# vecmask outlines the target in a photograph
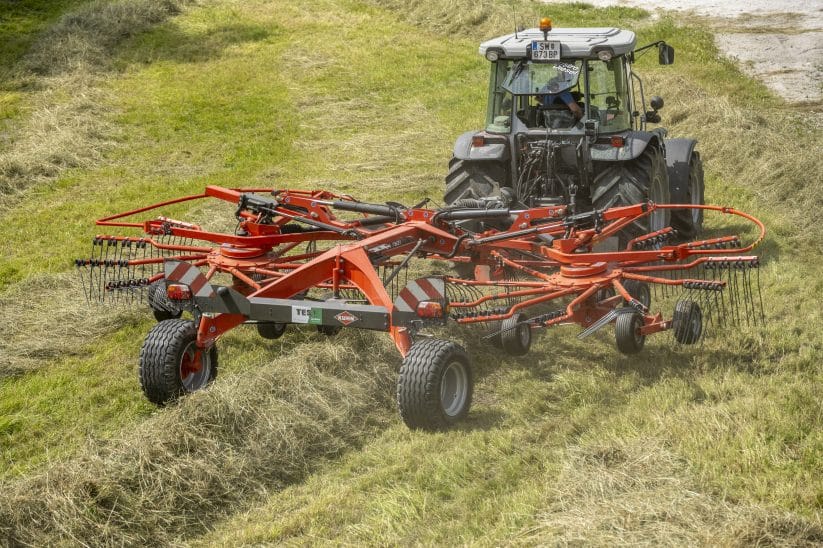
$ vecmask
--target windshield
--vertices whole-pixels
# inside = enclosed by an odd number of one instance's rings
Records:
[[[519,61],[513,65],[503,84],[504,89],[515,95],[558,94],[568,90],[576,85],[580,74],[581,61],[572,62],[542,63],[534,63],[530,61]]]
[[[624,131],[631,127],[631,99],[629,93],[629,78],[625,57],[616,57],[609,61],[594,60],[553,63],[535,63],[525,60],[502,60],[492,63],[489,87],[489,98],[486,120],[486,130],[493,133],[511,133],[513,121],[518,120],[529,129],[544,128],[570,128],[577,123],[570,110],[569,102],[573,100],[586,112],[587,119],[599,120],[599,131],[606,133]]]

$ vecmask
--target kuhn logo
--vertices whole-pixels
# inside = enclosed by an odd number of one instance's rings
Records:
[[[350,312],[345,311],[336,315],[335,317],[339,322],[345,326],[347,326],[359,320],[359,318]]]

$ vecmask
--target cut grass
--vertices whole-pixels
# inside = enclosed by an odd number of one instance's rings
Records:
[[[758,130],[778,140],[800,135],[819,144],[819,133],[779,123],[768,94],[716,57],[708,34],[675,27],[666,20],[642,32],[650,39],[667,38],[679,47],[676,67],[642,67],[665,96],[675,135],[698,134],[709,174],[709,198],[763,215],[772,229],[763,274],[769,327],[731,331],[695,350],[673,351],[663,337],[651,338],[646,352],[633,360],[616,354],[608,329],[580,344],[568,329],[548,333],[526,360],[513,360],[485,347],[470,333],[461,334],[482,372],[471,419],[457,431],[433,435],[409,432],[399,423],[391,402],[393,374],[399,359],[384,336],[351,331],[332,343],[308,333],[292,333],[270,347],[242,329],[221,340],[221,377],[214,388],[155,414],[141,398],[133,366],[146,324],[144,315],[108,315],[78,333],[43,344],[49,299],[58,299],[57,316],[86,323],[87,313],[67,314],[57,272],[87,251],[92,218],[218,184],[263,184],[348,191],[365,200],[416,201],[426,194],[438,199],[453,137],[482,123],[487,64],[476,53],[478,37],[509,31],[510,11],[504,6],[453,1],[449,7],[391,2],[394,13],[362,2],[331,0],[310,3],[262,2],[217,2],[199,7],[124,42],[112,63],[120,71],[103,86],[103,121],[117,129],[124,143],[97,167],[73,170],[46,189],[31,189],[20,195],[50,215],[33,218],[30,210],[9,211],[0,224],[5,289],[0,314],[11,318],[32,299],[38,302],[21,316],[33,332],[15,331],[7,367],[18,375],[0,382],[4,454],[0,538],[34,543],[166,543],[190,540],[214,525],[218,530],[199,541],[225,544],[291,541],[466,543],[541,542],[629,543],[644,536],[688,542],[814,542],[819,536],[821,478],[815,475],[823,445],[814,389],[823,382],[820,308],[813,297],[823,291],[812,231],[796,235],[820,196],[804,187],[797,220],[772,205],[801,172],[820,173],[820,154],[777,146],[769,158],[754,140]],[[602,11],[576,4],[551,10],[560,24],[646,20],[640,11]],[[758,128],[741,136],[728,128],[751,121]],[[750,183],[775,166],[769,186]],[[444,38],[436,32],[460,27],[459,36]],[[53,356],[60,347],[75,355],[66,361]],[[659,500],[660,512],[651,512],[646,498]],[[574,473],[580,466],[592,476],[587,480]],[[322,38],[324,55],[312,54]]]
[[[0,150],[0,213],[15,207],[27,197],[19,195],[27,189],[52,183],[62,173],[72,168],[93,165],[118,137],[113,126],[102,119],[108,114],[102,105],[106,100],[101,89],[115,50],[125,39],[143,32],[179,11],[187,0],[119,0],[91,2],[65,14],[37,35],[24,54],[14,49],[1,59],[7,63],[0,66],[0,74],[6,94],[1,102],[0,120],[4,121],[3,141]],[[32,21],[27,36],[46,20],[72,4],[64,2],[48,7],[42,2],[27,1],[12,12],[11,21],[26,20],[25,11]],[[8,267],[0,269],[0,286],[18,271]],[[31,95],[22,102],[23,93]]]

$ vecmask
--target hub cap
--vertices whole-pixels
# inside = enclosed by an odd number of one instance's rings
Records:
[[[188,392],[195,391],[204,387],[208,382],[212,368],[211,359],[211,353],[198,348],[194,340],[187,345],[182,354],[179,366],[179,374],[182,386]]]
[[[441,378],[441,388],[440,393],[441,405],[445,414],[449,416],[457,416],[465,405],[468,389],[468,375],[465,366],[461,363],[456,361],[450,363],[445,369]]]

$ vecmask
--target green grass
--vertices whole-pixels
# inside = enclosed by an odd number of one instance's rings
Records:
[[[0,4],[0,41],[5,45],[0,53],[0,67],[9,68],[24,55],[35,39],[37,34],[44,30],[64,13],[79,6],[89,3],[89,0],[3,0]]]
[[[201,190],[207,184],[324,188],[352,193],[363,199],[411,202],[441,195],[443,175],[455,135],[482,125],[487,65],[475,52],[479,39],[510,30],[512,12],[504,5],[456,0],[445,4],[339,0],[304,3],[262,1],[200,4],[120,43],[110,52],[112,73],[99,83],[104,121],[118,143],[93,165],[66,170],[59,178],[22,190],[16,209],[0,212],[0,329],[20,321],[38,343],[0,363],[0,477],[21,511],[0,503],[0,538],[16,527],[29,542],[48,543],[76,534],[89,542],[316,543],[320,541],[379,544],[630,543],[653,540],[679,544],[811,540],[821,519],[821,414],[816,390],[823,382],[819,260],[819,192],[804,174],[820,172],[820,133],[782,120],[781,102],[718,56],[708,32],[676,26],[670,18],[651,23],[643,11],[621,8],[599,10],[583,4],[517,9],[523,20],[550,10],[556,25],[639,24],[641,41],[665,38],[678,49],[676,66],[656,67],[652,54],[640,61],[649,94],[658,92],[667,99],[662,113],[674,136],[697,135],[706,164],[708,199],[757,213],[771,228],[762,275],[769,322],[766,328],[731,330],[695,349],[673,350],[663,337],[651,338],[646,352],[632,360],[615,352],[609,329],[581,343],[567,327],[541,337],[532,356],[517,361],[487,347],[471,334],[461,334],[481,372],[472,414],[464,426],[440,435],[407,431],[391,405],[391,372],[400,361],[381,334],[345,333],[336,345],[309,333],[294,333],[269,346],[244,328],[221,340],[221,379],[213,391],[158,412],[143,400],[134,370],[148,315],[85,311],[67,316],[79,325],[97,321],[87,334],[71,337],[49,326],[48,307],[83,306],[66,286],[31,281],[59,279],[73,258],[86,255],[94,217]],[[201,470],[197,453],[171,442],[201,437],[194,443],[226,468]],[[186,489],[162,488],[163,481],[177,482],[177,465],[202,475]],[[158,466],[129,470],[131,457],[142,462],[154,436]],[[202,535],[175,507],[183,507],[214,526]],[[774,143],[801,135],[812,144],[801,152]],[[105,497],[89,495],[85,482],[121,497],[112,509]],[[261,439],[259,446],[231,428],[251,423]],[[287,394],[291,382],[305,390],[312,408],[301,416],[301,394]],[[268,429],[305,444],[286,448]],[[283,379],[269,396],[254,389]],[[278,464],[266,471],[264,454]],[[248,401],[272,414],[262,417]],[[305,416],[318,423],[307,430]]]
[[[0,42],[3,46],[0,50],[0,125],[21,114],[20,109],[25,106],[25,90],[7,81],[14,66],[26,52],[38,35],[65,12],[88,2],[88,0],[1,0],[0,5]]]

